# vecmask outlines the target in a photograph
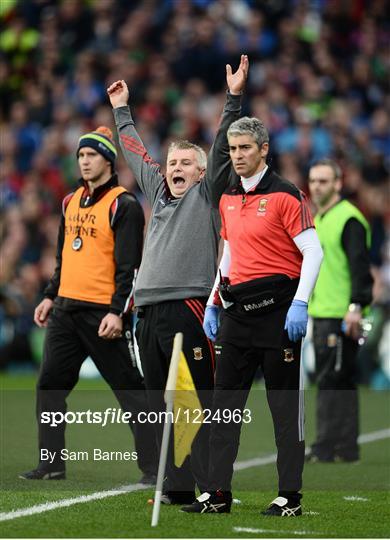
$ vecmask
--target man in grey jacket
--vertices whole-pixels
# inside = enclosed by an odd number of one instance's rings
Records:
[[[214,379],[214,352],[212,344],[205,335],[202,326],[206,301],[211,291],[217,266],[220,221],[218,207],[219,200],[229,181],[229,151],[226,135],[229,125],[240,116],[241,95],[245,85],[249,65],[247,55],[242,55],[238,70],[233,74],[230,65],[226,65],[227,98],[218,132],[206,163],[206,155],[200,147],[187,141],[173,142],[168,150],[165,176],[161,173],[159,164],[150,158],[137,132],[128,106],[129,92],[124,80],[113,83],[108,89],[123,154],[139,185],[152,208],[144,246],[143,256],[135,287],[135,301],[139,318],[136,333],[151,411],[165,410],[163,397],[169,366],[174,335],[178,332],[184,333],[183,349],[203,408],[210,408]],[[175,468],[171,444],[167,464],[167,477],[162,501],[168,504],[179,504],[193,502],[195,495],[195,481],[201,491],[205,490],[208,468],[208,427],[206,423],[200,429],[193,443],[191,456],[185,460],[181,468]],[[163,424],[155,424],[158,444],[161,444]]]

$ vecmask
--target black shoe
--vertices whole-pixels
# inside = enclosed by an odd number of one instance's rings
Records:
[[[168,491],[163,493],[161,499],[162,504],[177,505],[188,505],[192,504],[195,500],[195,491]]]
[[[162,494],[160,500],[161,504],[166,505],[175,505],[192,504],[195,500],[195,492],[181,492],[173,491],[171,492],[166,492]],[[150,499],[150,502],[154,504],[154,499]]]
[[[157,476],[156,474],[144,473],[140,480],[137,482],[140,484],[148,485],[153,486],[156,484],[157,480]]]
[[[35,469],[17,476],[21,479],[28,480],[64,480],[66,477],[65,471],[47,471],[40,469]]]
[[[331,457],[327,458],[323,458],[319,456],[313,452],[309,452],[305,457],[305,462],[308,463],[333,463],[335,458]]]
[[[232,502],[232,496],[227,492],[217,491],[211,493],[205,492],[200,495],[191,505],[182,507],[181,510],[185,512],[192,513],[230,513],[231,506]]]
[[[298,516],[302,515],[302,510],[301,505],[299,501],[290,501],[284,497],[279,496],[271,502],[269,506],[265,511],[261,512],[262,515],[269,516],[289,517]]]

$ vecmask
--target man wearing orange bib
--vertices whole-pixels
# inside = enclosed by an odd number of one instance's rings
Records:
[[[64,199],[58,237],[56,269],[44,293],[45,299],[35,308],[34,321],[40,327],[47,327],[42,364],[37,386],[37,418],[39,430],[39,466],[35,469],[19,476],[24,479],[65,479],[65,421],[55,425],[51,422],[45,423],[44,418],[57,413],[65,414],[67,397],[76,384],[83,361],[90,355],[101,374],[113,390],[123,411],[132,414],[129,425],[133,431],[139,466],[143,474],[141,482],[151,485],[155,481],[157,458],[153,431],[148,424],[136,422],[136,414],[148,410],[143,382],[136,365],[128,314],[132,304],[133,281],[141,260],[144,220],[142,208],[134,196],[118,185],[118,179],[114,169],[117,152],[109,128],[102,127],[80,138],[77,152],[78,162],[81,172],[80,187]]]

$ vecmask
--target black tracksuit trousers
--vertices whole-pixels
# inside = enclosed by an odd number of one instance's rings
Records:
[[[60,471],[65,469],[65,461],[61,459],[61,451],[65,446],[65,421],[54,428],[40,421],[42,412],[67,412],[66,398],[77,383],[81,365],[88,355],[92,358],[100,373],[112,389],[119,402],[123,412],[132,412],[132,418],[128,425],[133,432],[139,467],[146,474],[157,474],[157,450],[154,440],[154,432],[151,425],[136,422],[136,413],[148,411],[145,389],[139,370],[132,363],[125,337],[107,341],[98,336],[98,329],[101,321],[107,312],[95,310],[67,311],[54,308],[50,314],[45,341],[43,361],[37,385],[37,416],[39,432],[39,449],[47,449],[56,453],[56,460],[51,464],[41,460],[39,467],[49,471]]]
[[[180,331],[184,335],[183,350],[203,409],[211,407],[214,382],[214,351],[211,343],[204,334],[202,325],[206,300],[205,298],[164,302],[144,307],[139,310],[136,334],[146,386],[150,410],[157,412],[165,411],[164,392],[166,385],[175,334]],[[166,480],[163,491],[177,495],[181,492],[194,492],[196,482],[201,492],[206,489],[208,468],[209,442],[209,424],[203,424],[193,442],[191,453],[180,468],[174,465],[173,430],[172,429],[166,469]],[[164,423],[155,423],[155,427],[158,446],[161,446]]]
[[[315,351],[315,374],[318,387],[316,416],[317,432],[316,440],[312,447],[312,452],[322,460],[331,462],[336,456],[348,461],[353,461],[359,459],[359,450],[357,441],[359,430],[357,376],[357,367],[356,358],[358,350],[358,343],[343,334],[341,330],[342,319],[321,319],[315,318],[313,328],[313,339]]]
[[[304,460],[304,412],[302,372],[300,359],[301,349],[301,342],[295,343],[289,341],[287,334],[283,329],[285,319],[289,304],[271,313],[258,315],[235,312],[233,307],[223,313],[220,330],[215,347],[216,353],[216,380],[212,412],[230,410],[234,419],[233,410],[243,411],[257,369],[260,363],[264,376],[268,402],[272,416],[277,450],[277,467],[279,479],[279,496],[301,498],[298,492],[302,486],[302,476]],[[212,421],[210,438],[210,458],[208,490],[230,491],[233,473],[233,465],[237,457],[242,422],[233,421],[229,422]]]

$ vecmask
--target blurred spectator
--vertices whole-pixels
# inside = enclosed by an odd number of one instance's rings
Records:
[[[16,143],[18,150],[17,154],[15,155],[17,170],[22,173],[26,173],[31,167],[32,161],[34,154],[38,149],[41,141],[41,130],[38,124],[31,122],[29,117],[29,113],[27,108],[27,104],[21,101],[16,101],[11,105],[10,116],[10,127],[13,132],[16,139]]]

